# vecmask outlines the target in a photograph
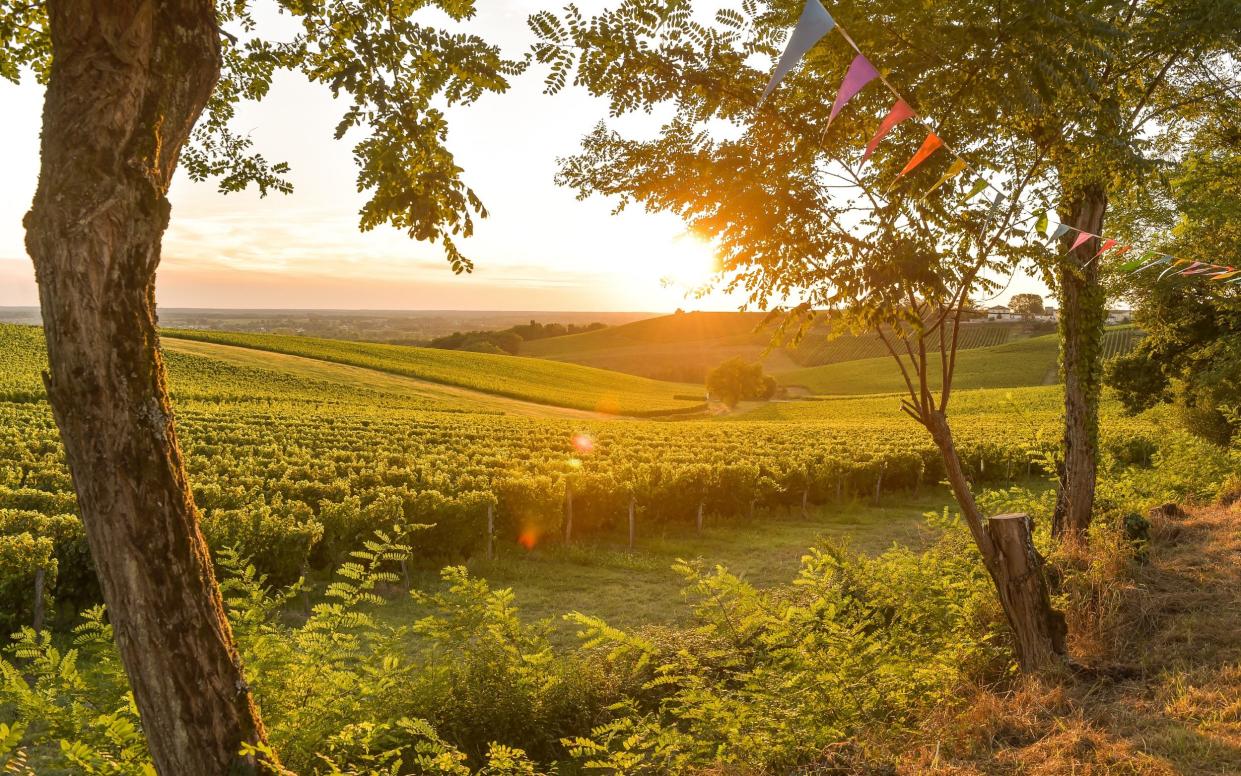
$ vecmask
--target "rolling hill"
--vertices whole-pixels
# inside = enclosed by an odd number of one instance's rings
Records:
[[[957,389],[1005,388],[1054,384],[1058,378],[1058,338],[1054,333],[1040,336],[1014,340],[1001,345],[960,350],[958,354],[953,383]],[[906,390],[899,371],[889,356],[840,362],[778,373],[777,377],[783,385],[802,387],[812,394],[825,395],[849,395],[899,392]],[[1102,348],[1106,358],[1127,353],[1142,338],[1142,333],[1129,325],[1106,330]]]
[[[771,349],[772,329],[761,328],[766,313],[693,312],[653,318],[581,334],[538,340],[522,344],[523,355],[592,366],[657,379],[700,383],[710,369],[733,356],[763,363],[768,372],[777,374],[805,368],[887,356],[881,340],[873,334],[830,336],[829,324],[821,321],[812,326],[798,344]],[[976,321],[962,327],[960,350],[998,346],[1054,332],[1054,324],[1043,322],[1005,321]]]
[[[578,365],[528,358],[294,336],[207,331],[165,330],[161,335],[169,340],[189,340],[272,352],[367,369],[524,401],[615,415],[648,416],[692,412],[704,408],[701,386],[670,383]]]

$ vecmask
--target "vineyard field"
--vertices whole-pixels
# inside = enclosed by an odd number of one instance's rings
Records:
[[[668,555],[745,556],[747,541],[757,576],[818,533],[855,532],[881,545],[905,535],[921,510],[950,503],[936,485],[942,475],[940,459],[925,432],[899,413],[890,395],[774,403],[734,417],[658,420],[557,415],[553,407],[540,417],[505,397],[467,392],[436,394],[442,387],[381,371],[272,352],[169,338],[166,352],[178,426],[207,540],[215,548],[236,547],[277,584],[331,569],[374,530],[396,530],[429,569],[447,562],[481,563],[487,552],[489,515],[494,525],[492,574],[539,597],[583,595],[595,583],[615,590],[629,565],[651,570],[650,585],[665,585]],[[65,601],[89,602],[94,593],[71,483],[40,382],[45,357],[38,328],[0,326],[0,348],[8,355],[0,371],[0,544],[34,532],[54,537],[40,552],[60,570],[50,589]],[[958,392],[952,412],[964,465],[979,486],[1003,486],[1040,473],[1035,461],[1054,446],[1060,422],[1057,387]],[[1108,418],[1103,447],[1129,459],[1149,457],[1158,433],[1146,420]],[[811,517],[771,531],[771,543],[755,542],[755,527],[774,515],[800,515],[804,503]],[[19,613],[29,606],[25,578],[2,588],[22,594],[4,605]],[[877,494],[882,508],[931,497],[894,514],[864,511]],[[628,514],[633,514],[637,556],[626,547]],[[252,335],[256,344],[287,348],[286,339]],[[699,514],[712,537],[697,536]],[[430,530],[401,529],[412,524],[433,524]]]
[[[164,337],[229,345],[298,356],[385,372],[532,402],[611,414],[652,415],[694,411],[702,406],[701,386],[663,382],[571,364],[561,364],[537,359],[305,337],[209,331],[165,330]]]

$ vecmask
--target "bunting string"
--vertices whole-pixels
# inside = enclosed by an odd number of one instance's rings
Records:
[[[849,101],[873,81],[879,80],[896,100],[865,147],[861,162],[867,162],[884,139],[896,126],[907,120],[915,120],[927,133],[922,144],[888,187],[888,192],[941,149],[954,158],[938,181],[921,195],[920,201],[935,193],[949,181],[969,171],[976,179],[961,202],[967,202],[988,188],[995,192],[982,231],[986,230],[1007,199],[1006,193],[992,183],[959,152],[943,140],[930,120],[918,111],[864,53],[842,25],[832,17],[820,0],[807,0],[800,18],[758,104],[762,105],[785,77],[818,42],[835,30],[856,54],[849,66],[833,103],[824,134]],[[1230,266],[1181,258],[1149,249],[1118,267],[1121,272],[1136,273],[1163,266],[1159,279],[1172,276],[1202,276],[1213,281],[1241,284],[1241,270]],[[1116,239],[1092,233],[1066,223],[1052,223],[1046,213],[1032,213],[1023,223],[1038,217],[1034,229],[1052,245],[1068,236],[1071,232],[1076,234],[1066,255],[1072,253],[1093,239],[1098,241],[1098,251],[1081,266],[1087,266],[1110,252],[1114,259],[1133,251],[1133,245],[1123,245]]]

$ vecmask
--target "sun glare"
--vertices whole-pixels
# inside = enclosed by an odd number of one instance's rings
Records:
[[[719,270],[719,261],[713,245],[708,241],[695,235],[686,233],[675,238],[673,250],[666,264],[663,280],[668,283],[689,290],[701,288],[710,282]]]

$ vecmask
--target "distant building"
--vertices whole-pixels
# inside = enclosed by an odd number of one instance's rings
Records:
[[[1129,309],[1108,309],[1106,322],[1110,325],[1124,324],[1132,322],[1132,311]]]
[[[995,305],[987,308],[987,320],[1020,320],[1021,316],[1013,313],[1007,306],[1001,305]]]

